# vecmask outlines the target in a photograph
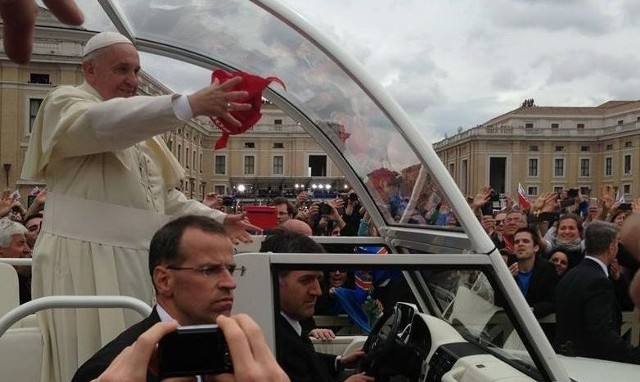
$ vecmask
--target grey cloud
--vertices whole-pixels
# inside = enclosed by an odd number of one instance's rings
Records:
[[[621,10],[621,16],[624,23],[628,25],[640,25],[640,3],[636,0],[625,0],[624,2],[623,0],[620,8]]]
[[[490,84],[494,88],[501,90],[511,89],[519,87],[521,83],[520,79],[522,78],[517,75],[513,69],[505,67],[496,70],[492,76]]]
[[[561,55],[544,55],[540,59],[534,66],[543,65],[549,65],[550,74],[547,80],[547,84],[553,84],[570,82],[576,80],[580,80],[599,75],[614,79],[627,81],[632,78],[637,78],[640,74],[637,69],[640,63],[638,57],[629,55],[617,56],[591,51],[581,50],[583,51],[569,51]]]
[[[599,35],[611,32],[616,29],[619,21],[614,16],[608,8],[609,4],[595,1],[541,1],[503,0],[489,2],[486,10],[491,22],[502,27],[517,29],[528,29],[532,28],[552,31],[573,30],[586,35]]]

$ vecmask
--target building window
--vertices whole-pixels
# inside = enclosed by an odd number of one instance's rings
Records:
[[[553,188],[553,192],[555,193],[559,193],[563,191],[564,189],[564,187],[562,186],[554,186]]]
[[[282,149],[284,148],[284,144],[281,142],[274,142],[273,144],[273,148],[276,149]]]
[[[564,159],[562,158],[555,158],[554,161],[554,176],[557,177],[563,177],[564,175]]]
[[[455,177],[455,165],[454,163],[450,163],[449,166],[449,171],[451,176],[454,177]]]
[[[625,147],[627,148],[632,147],[632,142],[630,141],[626,141],[625,143]]]
[[[632,170],[632,156],[631,154],[628,154],[624,155],[624,174],[627,175],[631,174]]]
[[[532,123],[525,123],[525,128],[530,129],[532,129],[534,126],[534,124]]]
[[[626,195],[630,195],[631,193],[631,185],[629,184],[624,184],[623,187],[623,194]]]
[[[244,148],[255,148],[255,143],[253,142],[245,142],[244,144]]]
[[[623,125],[624,124],[624,120],[618,120],[617,123],[619,125]]]
[[[195,149],[192,153],[192,166],[195,171],[196,169],[196,158],[197,152],[196,154]]]
[[[559,152],[564,151],[565,147],[563,146],[555,146],[555,151]]]
[[[613,149],[613,145],[611,144],[607,144],[605,150],[611,150]]]
[[[283,175],[284,173],[283,169],[284,157],[282,156],[274,156],[273,159],[273,170],[272,168],[273,175]]]
[[[612,176],[612,157],[606,157],[605,160],[605,176]]]
[[[226,193],[225,186],[223,185],[215,185],[214,188],[214,192],[219,195],[225,195]]]
[[[559,127],[559,123],[552,123],[551,126],[552,129],[558,129]]]
[[[585,128],[585,124],[583,123],[579,123],[576,125],[577,129],[583,129]]]
[[[531,145],[533,146],[529,146],[529,151],[533,151],[535,152],[539,151],[539,146],[535,145]]]
[[[30,73],[30,80],[29,82],[33,84],[50,84],[50,78],[49,74]]]
[[[539,163],[538,158],[529,158],[528,163],[528,171],[529,177],[538,177],[538,167]]]
[[[226,156],[222,155],[215,155],[214,160],[214,174],[219,175],[225,175],[226,173]]]
[[[190,168],[189,163],[190,158],[189,153],[190,153],[190,149],[188,147],[184,150],[186,150],[185,161],[186,162],[185,166],[188,170]]]
[[[204,154],[200,153],[199,158],[199,167],[201,174],[203,171],[203,155]]]
[[[589,177],[590,175],[590,159],[588,158],[581,158],[580,161],[580,176],[583,177]]]
[[[274,122],[274,131],[278,132],[281,131],[282,131],[282,119],[275,119]]]
[[[590,146],[581,146],[581,150],[582,152],[586,152],[590,151]]]
[[[177,157],[179,163],[181,161],[182,153],[182,148],[181,144],[178,144]]]
[[[28,133],[31,134],[33,129],[33,127],[37,113],[41,104],[42,104],[43,99],[35,99],[31,98],[33,99],[29,99],[29,120]]]
[[[253,156],[244,156],[244,175],[253,175],[255,172],[255,157]]]
[[[538,194],[538,187],[536,186],[528,186],[527,188],[528,196],[537,196]]]
[[[282,125],[282,121],[283,123],[282,119],[274,119],[274,125]]]

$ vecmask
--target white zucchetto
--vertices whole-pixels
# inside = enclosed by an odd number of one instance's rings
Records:
[[[113,32],[107,31],[96,34],[88,40],[83,50],[83,57],[94,51],[105,47],[120,43],[124,43],[133,44],[128,38],[117,32]]]

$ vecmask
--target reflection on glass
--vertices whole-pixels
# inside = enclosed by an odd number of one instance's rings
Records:
[[[315,296],[314,321],[301,321],[303,329],[310,331],[315,328],[329,328],[339,335],[368,334],[368,344],[374,348],[388,346],[390,336],[397,336],[393,341],[401,352],[404,344],[418,347],[422,358],[446,344],[474,344],[470,348],[480,354],[492,355],[529,375],[537,375],[537,369],[513,323],[506,304],[502,304],[487,275],[478,270],[439,266],[431,268],[426,266],[391,266],[387,268],[339,264],[316,266],[309,270],[292,270],[288,268],[280,273],[278,280],[281,306],[291,302],[283,293],[292,293],[292,285],[308,292],[294,301],[309,302],[308,296]],[[420,311],[415,295],[432,296],[442,314]],[[415,290],[410,289],[405,276],[411,276]],[[285,284],[282,278],[283,273],[290,277]],[[448,323],[444,327],[440,318]],[[439,331],[433,336],[431,331]],[[301,282],[293,284],[295,279]]]
[[[201,55],[230,68],[254,73],[263,77],[278,76],[286,84],[287,90],[273,89],[277,93],[319,127],[321,131],[338,150],[366,186],[388,224],[395,224],[455,226],[455,220],[444,202],[440,188],[394,123],[360,86],[358,82],[327,54],[279,18],[275,17],[252,2],[241,0],[218,2],[190,0],[119,0],[112,3],[138,41],[149,40]],[[112,24],[105,25],[106,15],[98,10],[94,1],[80,1],[81,6],[96,29],[114,29]],[[434,193],[438,195],[439,201],[434,203]]]

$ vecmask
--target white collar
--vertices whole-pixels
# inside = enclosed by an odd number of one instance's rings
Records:
[[[174,321],[174,320],[159,303],[156,306],[156,311],[157,311],[161,321],[164,322]]]
[[[300,337],[301,333],[302,335],[302,329],[301,325],[299,321],[292,318],[285,313],[281,311],[281,315],[286,319]]]
[[[586,255],[585,258],[587,258],[596,262],[602,269],[607,277],[608,279],[609,275],[608,269],[607,265],[598,258],[592,256]]]

